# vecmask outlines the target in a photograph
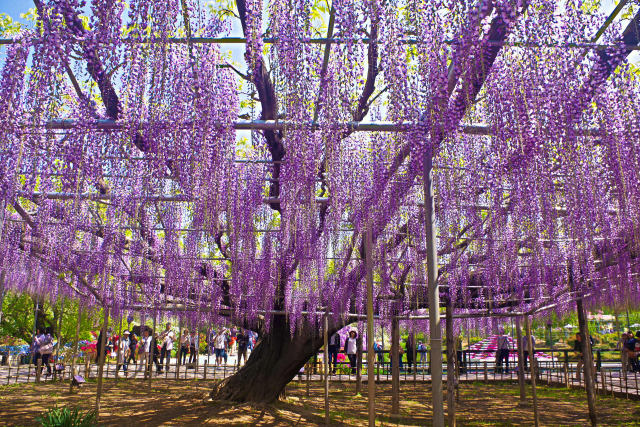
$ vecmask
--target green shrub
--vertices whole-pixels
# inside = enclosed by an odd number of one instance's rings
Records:
[[[43,415],[36,418],[36,420],[42,427],[91,427],[97,425],[97,416],[94,410],[86,411],[86,412],[78,408],[69,409],[67,406],[62,408],[53,408],[44,413]]]

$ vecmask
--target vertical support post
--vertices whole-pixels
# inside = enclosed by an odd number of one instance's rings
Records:
[[[330,419],[329,396],[329,369],[328,340],[328,316],[329,315],[325,314],[324,319],[323,337],[324,351],[324,364],[323,362],[324,370],[324,398],[325,420],[325,425],[330,425]]]
[[[179,322],[179,334],[177,342],[178,344],[178,348],[176,362],[176,374],[175,372],[176,379],[179,379],[179,376],[181,364],[182,349],[183,327],[181,319]]]
[[[391,355],[392,375],[392,415],[399,415],[399,378],[400,374],[399,367],[399,359],[400,355],[399,348],[399,321],[396,315],[392,316],[391,346],[392,356]]]
[[[365,239],[366,273],[367,295],[367,376],[368,398],[368,403],[369,427],[375,426],[375,384],[374,369],[376,358],[374,350],[374,339],[373,298],[373,243],[372,228],[369,222]]]
[[[518,380],[520,395],[520,402],[524,403],[526,400],[526,392],[524,370],[524,364],[523,343],[519,317],[515,317],[515,325],[517,341],[518,365]]]
[[[36,305],[34,313],[34,319],[33,332],[33,336],[35,337],[38,331],[37,328],[38,319],[39,305],[39,298],[40,297],[36,296]]]
[[[55,357],[53,361],[54,371],[54,379],[58,380],[58,369],[56,369],[57,362],[59,359],[60,349],[62,346],[61,338],[62,338],[61,332],[62,324],[62,320],[64,312],[64,297],[62,297],[60,304],[60,312],[58,322],[57,331],[57,343]],[[62,372],[63,377],[65,372]]]
[[[363,363],[362,359],[363,355],[362,346],[362,332],[359,327],[358,338],[356,342],[356,394],[360,394],[362,389],[362,369]]]
[[[413,366],[413,375],[414,389],[416,388],[417,382],[417,368],[418,364],[417,359],[417,349],[415,335],[415,331],[412,327],[411,336],[411,341],[413,345],[412,350],[411,348],[414,363]]]
[[[449,297],[447,301],[445,316],[446,337],[447,357],[447,411],[448,425],[451,427],[456,427],[455,406],[455,366],[456,352],[453,331],[452,303]]]
[[[584,370],[585,386],[587,394],[589,417],[592,425],[595,426],[597,422],[594,386],[593,369],[593,361],[586,315],[582,298],[578,298],[576,301],[579,327],[582,338],[582,353]]]
[[[103,389],[103,378],[105,358],[106,336],[107,332],[107,328],[109,313],[109,308],[105,307],[104,310],[104,317],[102,326],[101,331],[101,338],[100,347],[101,351],[98,357],[99,365],[98,369],[97,388],[96,401],[95,408],[97,417],[99,417],[101,396]]]
[[[148,374],[148,388],[151,389],[152,380],[153,372],[153,362],[155,357],[155,353],[157,349],[156,331],[157,323],[157,312],[154,312],[153,321],[153,330],[151,336],[150,335],[151,341],[150,350],[148,356],[148,362],[147,366]]]
[[[121,348],[123,340],[122,339],[122,324],[123,320],[122,315],[122,313],[119,319],[118,336],[118,341],[116,355],[116,368],[114,376],[116,381],[119,379],[119,361],[120,355],[122,352],[123,356],[123,361],[122,366],[124,366],[124,353],[123,353]]]
[[[3,304],[5,293],[5,288],[4,284],[6,275],[5,270],[1,270],[3,271],[0,271],[0,323],[1,323],[3,316]]]
[[[423,181],[425,216],[428,280],[428,299],[430,334],[431,369],[432,387],[433,423],[434,427],[444,427],[444,414],[442,390],[442,334],[440,321],[437,261],[437,240],[435,228],[435,212],[433,186],[433,169],[432,164],[433,158],[432,147],[429,145],[425,152],[423,160]]]
[[[530,349],[530,365],[532,391],[533,405],[534,419],[534,423],[536,427],[539,425],[539,417],[537,404],[536,385],[536,374],[537,368],[535,362],[534,352],[532,351],[533,347],[533,343],[530,324],[529,317],[527,314],[524,318],[525,322],[526,333],[528,338],[528,348]]]
[[[78,352],[80,328],[82,316],[82,308],[79,302],[78,305],[78,317],[76,327],[76,332],[75,336],[73,352],[71,360],[71,366],[70,371],[71,379],[69,387],[69,391],[71,392],[73,388],[73,379],[76,374],[75,369],[76,361]]]

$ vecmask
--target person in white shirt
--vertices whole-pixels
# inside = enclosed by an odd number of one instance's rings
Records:
[[[351,330],[345,342],[344,347],[344,353],[348,356],[352,374],[356,374],[357,356],[357,331]]]
[[[222,364],[223,354],[226,348],[226,338],[224,329],[221,329],[215,337],[214,342],[214,348],[216,359],[216,364],[218,365]]]
[[[147,366],[149,362],[149,354],[151,347],[151,343],[152,339],[150,335],[150,332],[148,328],[144,327],[142,331],[142,337],[139,345],[138,356],[141,363],[139,367],[146,372]]]
[[[528,349],[529,343],[528,335],[524,335],[523,338],[522,349],[523,347],[524,365],[524,370],[527,371],[528,369],[528,359],[530,358]],[[535,352],[535,345],[536,345],[534,336],[532,336],[533,349]]]
[[[125,330],[121,339],[118,347],[117,358],[117,362],[116,373],[122,367],[126,377],[128,369],[128,360],[130,352],[130,332],[127,330]]]
[[[189,330],[185,328],[182,332],[180,339],[180,348],[178,358],[178,363],[182,365],[186,364],[186,358],[189,352],[190,341]]]
[[[162,340],[162,346],[160,356],[160,363],[161,367],[165,366],[164,361],[166,355],[166,361],[167,371],[170,364],[171,352],[173,349],[173,343],[175,339],[174,333],[171,329],[171,323],[167,323],[165,331],[163,331],[159,338]]]

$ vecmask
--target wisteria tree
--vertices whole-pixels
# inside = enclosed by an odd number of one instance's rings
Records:
[[[475,316],[477,326],[492,327],[489,314],[543,310],[567,311],[577,297],[610,304],[637,298],[639,189],[639,69],[627,59],[639,42],[640,16],[630,4],[606,19],[595,2],[535,0],[321,1],[245,0],[203,8],[198,1],[104,0],[35,0],[38,24],[7,42],[0,84],[0,264],[7,287],[54,298],[62,294],[121,313],[130,311],[177,316],[195,325],[225,320],[260,331],[260,341],[244,367],[211,393],[219,399],[271,402],[322,344],[323,316],[329,317],[329,334],[364,313],[365,230],[371,230],[375,278],[375,312],[383,321],[424,309],[428,304],[423,176],[425,161],[433,164],[439,268],[437,279],[445,303],[459,315]],[[224,47],[230,33],[243,31],[244,63],[233,62]]]

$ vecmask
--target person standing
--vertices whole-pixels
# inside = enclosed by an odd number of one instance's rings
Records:
[[[189,329],[184,329],[180,338],[180,349],[178,359],[178,363],[182,365],[186,364],[186,358],[189,352],[190,342]]]
[[[126,364],[129,365],[132,361],[137,365],[136,353],[136,349],[138,342],[138,340],[135,334],[131,333],[129,339],[129,350],[127,359]]]
[[[241,329],[236,337],[238,349],[237,356],[238,358],[237,363],[238,369],[241,365],[241,358],[245,359],[244,360],[244,364],[246,364],[247,356],[247,351],[249,343],[250,338],[248,332],[243,329]]]
[[[42,359],[42,365],[40,368],[40,373],[44,365],[47,367],[47,376],[51,375],[50,357],[53,352],[53,339],[50,333],[45,333],[45,329],[40,329],[34,340],[34,347],[35,351],[34,356],[34,364],[38,365],[37,364],[38,359]]]
[[[142,333],[142,337],[139,348],[138,352],[138,356],[141,363],[140,366],[145,371],[145,378],[147,372],[150,360],[151,342],[150,332],[148,328],[144,327]]]
[[[167,323],[165,329],[160,336],[162,342],[162,346],[160,356],[160,363],[161,367],[165,367],[165,356],[166,360],[167,372],[169,369],[170,363],[171,353],[173,349],[173,344],[175,340],[175,335],[171,328],[171,323]]]
[[[523,342],[522,343],[524,363],[524,368],[525,372],[528,371],[528,358],[530,361],[531,357],[530,355],[529,357],[529,336],[525,334],[522,338]],[[532,353],[533,357],[535,357],[535,349],[536,341],[535,343],[535,338],[532,334],[531,338],[533,346]]]
[[[426,363],[427,358],[426,357],[427,349],[425,345],[422,341],[419,341],[417,349],[418,354],[419,352],[420,358],[419,363],[423,364]]]
[[[617,343],[616,350],[620,351],[621,363],[621,372],[626,373],[628,369],[628,354],[626,350],[626,346],[628,338],[627,332],[623,332],[620,339]]]
[[[116,373],[120,370],[121,366],[122,367],[126,377],[127,376],[128,370],[128,362],[130,355],[130,333],[127,329],[123,333],[123,337],[118,348]]]
[[[407,357],[408,372],[411,373],[412,371],[412,366],[414,363],[414,347],[413,334],[410,333],[407,337],[406,342],[405,340],[405,345]]]
[[[215,349],[214,343],[216,334],[215,335],[215,330],[212,328],[208,331],[207,336],[208,356],[216,353],[214,351]]]
[[[216,358],[216,365],[222,365],[223,354],[226,344],[226,337],[223,329],[220,329],[218,333],[214,339],[214,351]]]
[[[191,334],[190,338],[189,357],[189,364],[194,364],[197,360],[198,356],[199,344],[199,340],[198,333],[196,329],[194,329]]]
[[[501,330],[497,340],[497,353],[496,368],[496,372],[503,372],[503,362],[504,360],[505,373],[509,373],[509,356],[510,346],[508,336],[504,332],[504,330]]]
[[[224,347],[222,352],[222,356],[224,360],[224,364],[228,366],[228,356],[233,354],[231,352],[231,347],[235,342],[235,337],[232,339],[231,335],[229,331],[230,330],[226,330],[224,335],[225,339],[225,342]]]
[[[245,331],[247,332],[248,340],[248,348],[249,352],[253,351],[254,345],[254,332],[250,330],[249,331]]]
[[[328,367],[329,371],[336,375],[338,353],[340,349],[341,345],[341,341],[339,333],[337,331],[329,338],[328,345],[329,366]],[[331,368],[333,364],[333,370]]]
[[[351,330],[348,337],[345,342],[344,347],[344,351],[348,358],[351,369],[351,374],[356,374],[357,358],[357,350],[358,342],[357,333],[355,330]]]
[[[384,364],[384,357],[382,344],[379,342],[374,342],[374,352],[376,353],[377,359],[379,364],[382,365]]]
[[[162,367],[159,362],[160,350],[159,342],[160,342],[158,333],[154,333],[151,343],[151,348],[153,364],[155,364],[156,368],[156,374],[162,374]]]

